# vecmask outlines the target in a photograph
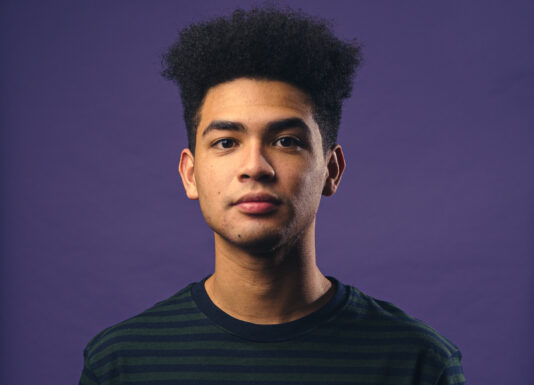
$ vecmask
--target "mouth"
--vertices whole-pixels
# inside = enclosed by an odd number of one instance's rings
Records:
[[[234,205],[238,207],[240,211],[246,214],[264,214],[269,213],[275,211],[282,201],[273,195],[265,193],[250,193],[252,194],[247,194],[237,200]]]

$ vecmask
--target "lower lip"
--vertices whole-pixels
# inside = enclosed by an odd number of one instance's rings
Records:
[[[277,206],[274,202],[260,201],[256,202],[242,202],[237,205],[242,212],[250,214],[262,214],[271,212],[275,210]]]

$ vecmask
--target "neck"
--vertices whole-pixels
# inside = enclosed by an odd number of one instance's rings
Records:
[[[325,305],[335,292],[331,283],[320,271],[316,264],[314,230],[311,231],[295,244],[275,251],[269,255],[255,255],[223,239],[215,233],[215,273],[206,280],[205,287],[208,295],[215,305],[234,318],[257,324],[277,324],[292,321],[303,317]]]

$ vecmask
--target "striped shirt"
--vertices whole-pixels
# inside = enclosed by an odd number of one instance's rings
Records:
[[[132,384],[141,385],[200,384],[204,385],[227,384],[243,385],[248,384],[306,385],[342,384],[379,385],[426,384],[430,385],[465,384],[461,363],[461,354],[457,347],[426,324],[408,315],[392,304],[372,298],[355,288],[328,277],[336,286],[336,293],[326,305],[307,316],[291,322],[274,325],[258,325],[236,319],[226,314],[212,303],[204,288],[205,277],[201,282],[193,283],[140,314],[104,330],[91,340],[84,351],[84,366],[79,385],[103,385]]]

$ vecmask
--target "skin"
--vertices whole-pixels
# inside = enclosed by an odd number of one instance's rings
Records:
[[[321,197],[334,194],[339,184],[345,165],[342,148],[338,145],[324,153],[319,128],[313,117],[311,100],[305,93],[285,82],[240,78],[210,88],[199,111],[200,119],[197,131],[195,153],[186,148],[181,153],[179,171],[188,198],[199,201],[201,210],[207,223],[214,232],[215,248],[215,273],[206,280],[205,287],[210,298],[221,310],[238,319],[258,324],[277,324],[298,319],[316,310],[328,302],[334,291],[330,281],[322,274],[316,264],[315,245],[315,220]],[[276,203],[266,212],[249,212],[236,202],[249,193],[266,193],[276,198]]]

